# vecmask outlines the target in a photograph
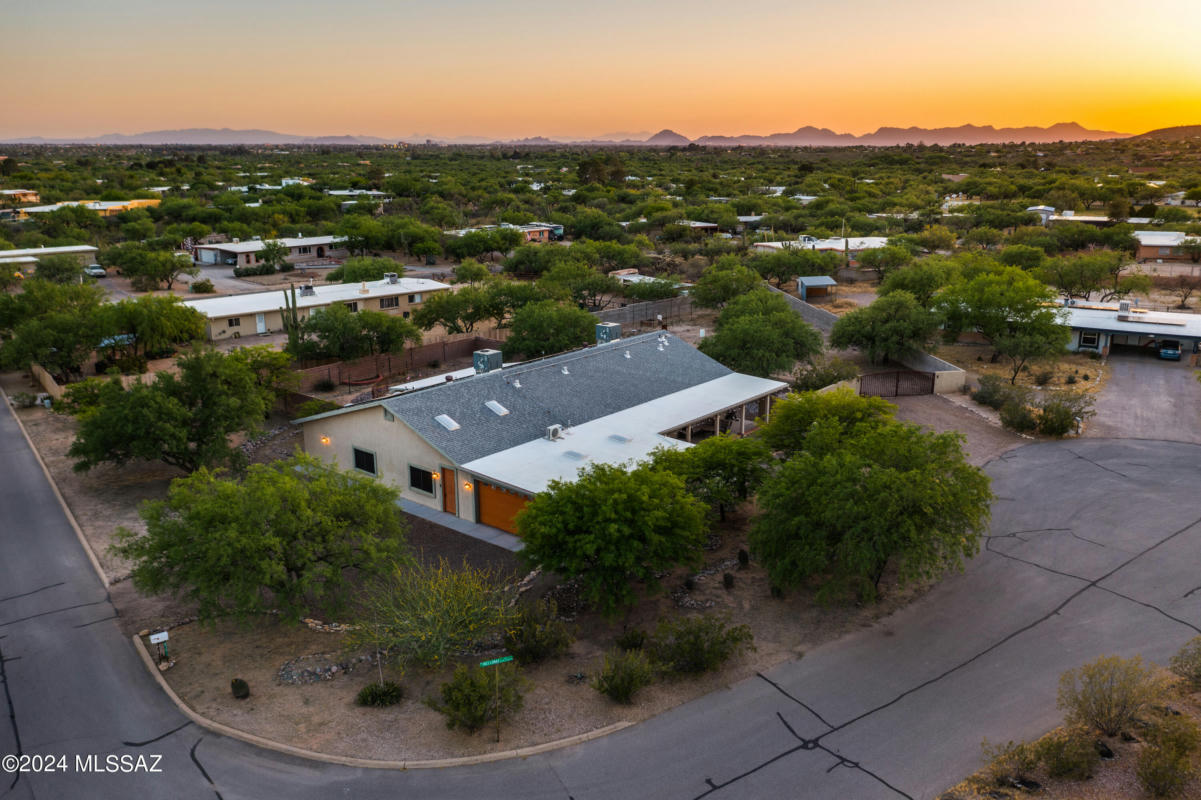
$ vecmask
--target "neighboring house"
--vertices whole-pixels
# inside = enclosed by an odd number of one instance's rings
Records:
[[[718,224],[709,222],[690,220],[679,220],[672,224],[707,233],[713,233],[717,232],[719,228]]]
[[[262,262],[258,255],[266,242],[258,239],[247,241],[234,240],[228,243],[195,245],[192,253],[194,262],[201,266],[227,265],[232,266],[252,266]],[[281,238],[276,240],[288,248],[287,262],[297,265],[320,263],[347,257],[350,253],[345,246],[345,238],[333,236]]]
[[[332,197],[361,199],[378,200],[382,200],[390,197],[386,192],[364,189],[345,189],[343,190],[325,190],[325,194]]]
[[[87,245],[71,245],[69,246],[46,247],[0,250],[0,262],[16,261],[27,266],[35,262],[39,257],[55,255],[71,255],[77,257],[82,265],[87,265],[95,263],[98,248]]]
[[[851,267],[859,266],[855,257],[863,250],[881,248],[887,246],[889,237],[878,237],[878,236],[819,239],[809,236],[802,236],[795,240],[753,243],[752,248],[758,252],[770,252],[788,249],[807,249],[836,252],[847,256]]]
[[[299,318],[304,321],[313,311],[338,303],[344,304],[352,311],[373,310],[408,317],[432,293],[449,289],[449,285],[426,279],[402,278],[392,274],[381,281],[323,286],[302,285],[297,287],[296,300]],[[207,337],[211,342],[253,335],[284,331],[282,311],[285,305],[285,289],[183,301],[185,305],[190,306],[207,317]]]
[[[1026,212],[1037,214],[1040,219],[1040,223],[1045,226],[1049,223],[1050,219],[1056,214],[1056,209],[1050,206],[1044,205],[1039,205],[1026,208]]]
[[[1133,235],[1138,243],[1135,256],[1138,262],[1192,261],[1193,259],[1183,246],[1185,239],[1199,237],[1190,237],[1183,232],[1165,231],[1134,231]]]
[[[6,189],[0,191],[0,203],[9,204],[32,203],[36,203],[40,202],[40,196],[38,192],[33,190],[19,189]]]
[[[103,217],[111,217],[130,210],[158,206],[161,202],[161,198],[115,201],[84,200],[76,201],[65,201],[49,205],[22,207],[16,210],[18,214],[17,219],[25,219],[31,214],[52,213],[68,206],[79,206],[95,212]]]
[[[593,463],[621,464],[646,459],[657,447],[686,448],[692,440],[718,431],[746,432],[748,422],[770,414],[770,398],[787,389],[786,383],[735,373],[669,333],[650,333],[621,340],[619,325],[603,322],[597,326],[598,345],[539,360],[502,367],[498,350],[476,351],[474,374],[412,391],[302,419],[305,451],[331,464],[366,473],[398,488],[405,499],[472,521],[515,533],[515,517],[532,496],[556,480],[574,480],[581,469]]]
[[[1196,353],[1201,345],[1201,315],[1182,313],[1142,311],[1132,306],[1128,300],[1115,305],[1090,303],[1065,306],[1065,323],[1073,330],[1068,349],[1074,351],[1094,351],[1104,356],[1110,354],[1112,348],[1140,348],[1149,353],[1157,352],[1158,344],[1166,340],[1180,343],[1179,350],[1184,353]]]

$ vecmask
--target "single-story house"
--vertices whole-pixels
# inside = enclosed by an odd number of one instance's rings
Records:
[[[772,242],[756,242],[751,247],[757,252],[770,252],[788,249],[807,249],[836,252],[847,256],[852,267],[857,266],[856,256],[864,250],[886,247],[889,238],[877,236],[819,239],[811,236],[802,236],[795,240]]]
[[[246,241],[235,239],[228,243],[196,245],[193,250],[194,263],[201,266],[225,265],[234,266],[250,266],[260,263],[259,253],[265,245],[265,241],[258,239]],[[330,236],[299,237],[275,239],[288,249],[287,262],[297,265],[325,262],[346,257],[350,254],[345,245],[345,237]]]
[[[683,219],[677,221],[671,224],[680,226],[705,233],[713,233],[717,232],[719,228],[718,224],[709,222]]]
[[[1167,340],[1178,342],[1181,353],[1192,354],[1201,349],[1201,315],[1183,313],[1143,311],[1131,305],[1129,301],[1123,301],[1117,305],[1084,303],[1064,307],[1064,318],[1072,333],[1068,349],[1074,351],[1095,352],[1108,356],[1113,348],[1126,349],[1140,348],[1149,353],[1154,352],[1160,342]]]
[[[72,245],[67,246],[46,247],[0,250],[0,261],[6,262],[13,261],[27,265],[41,257],[55,255],[69,255],[77,257],[81,265],[95,264],[98,248],[88,245]]]
[[[0,203],[36,203],[40,202],[40,196],[38,192],[33,190],[19,189],[5,189],[0,191]]]
[[[1190,238],[1197,239],[1201,237],[1190,237],[1183,232],[1167,231],[1134,231],[1132,235],[1137,239],[1136,259],[1140,262],[1191,261],[1192,257],[1183,248],[1185,239]]]
[[[515,516],[531,498],[555,480],[574,481],[580,470],[593,463],[621,464],[645,459],[657,448],[687,448],[694,438],[726,430],[744,434],[753,418],[769,416],[771,398],[787,389],[786,383],[735,373],[669,333],[650,333],[622,339],[616,322],[597,325],[597,345],[530,362],[502,366],[499,350],[476,351],[472,375],[298,420],[303,429],[304,449],[327,463],[368,474],[399,489],[403,498],[470,521],[515,533]]]
[[[114,201],[87,200],[73,201],[65,201],[49,205],[33,206],[27,206],[16,209],[18,219],[25,219],[31,214],[52,213],[68,206],[78,206],[95,212],[102,217],[115,216],[128,210],[158,206],[161,202],[160,198]]]
[[[325,190],[325,194],[332,197],[355,198],[363,198],[371,200],[382,200],[389,197],[387,193],[382,191],[363,189],[346,189],[342,190]]]
[[[534,224],[529,224],[518,226],[522,234],[526,243],[545,243],[551,241],[554,237],[554,229],[551,225]]]
[[[392,274],[380,281],[322,286],[303,285],[297,287],[296,302],[299,319],[304,320],[315,310],[341,302],[354,312],[364,310],[381,311],[407,318],[432,293],[450,289],[449,285],[426,279],[402,278]],[[285,306],[285,291],[290,299],[291,291],[281,290],[231,295],[184,301],[184,304],[201,312],[208,319],[207,336],[211,342],[257,334],[277,333],[284,330],[282,311]]]
[[[823,297],[832,294],[837,284],[833,277],[827,276],[802,276],[797,278],[797,284],[802,301],[806,301],[811,297]]]

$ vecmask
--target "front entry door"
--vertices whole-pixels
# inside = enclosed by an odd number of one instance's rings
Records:
[[[457,514],[457,502],[456,504],[457,490],[456,475],[455,471],[446,467],[442,467],[442,508],[445,513]]]
[[[267,332],[267,328],[265,320],[265,314],[261,313],[257,313],[255,318],[256,320],[256,332],[259,334],[264,334]]]

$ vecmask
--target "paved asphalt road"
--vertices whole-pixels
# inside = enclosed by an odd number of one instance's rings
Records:
[[[609,737],[529,759],[446,770],[387,771],[344,768],[294,759],[205,732],[183,719],[156,687],[112,618],[114,612],[7,409],[0,410],[0,651],[4,696],[0,703],[0,753],[67,754],[73,771],[58,775],[0,775],[0,798],[226,798],[557,798],[854,798],[932,797],[979,764],[979,741],[1033,737],[1056,724],[1055,689],[1059,672],[1106,653],[1165,659],[1201,627],[1201,577],[1196,568],[1201,550],[1201,451],[1195,445],[1134,441],[1086,440],[1026,446],[989,464],[998,498],[986,550],[966,568],[902,611],[868,629],[815,649],[803,658]],[[73,772],[75,754],[162,755],[160,775],[98,775]]]
[[[1201,384],[1196,379],[1197,371],[1185,363],[1161,360],[1150,353],[1111,353],[1106,366],[1110,374],[1095,407],[1097,414],[1087,427],[1087,436],[1103,437],[1160,439],[1201,443]]]

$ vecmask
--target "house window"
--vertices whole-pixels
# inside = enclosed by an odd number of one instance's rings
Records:
[[[311,246],[302,246],[298,248],[298,254],[307,254],[311,253]]]
[[[232,328],[236,327],[240,327],[240,317],[233,317],[227,319],[227,327]]]
[[[1167,256],[1171,254],[1171,248],[1167,247],[1159,247],[1158,250],[1158,256]]]
[[[380,309],[399,308],[399,297],[384,297],[380,299]]]
[[[385,408],[383,410],[383,414],[386,421],[390,422],[394,422],[396,418],[394,414]]]
[[[1080,332],[1079,347],[1097,348],[1099,341],[1099,333],[1095,332]]]
[[[345,304],[349,311],[354,312],[358,312],[358,305],[357,300],[353,302],[349,302]]]
[[[377,474],[376,467],[376,457],[373,452],[354,447],[353,452],[354,469],[374,476]]]
[[[404,311],[402,314],[403,318],[406,319],[410,318],[411,315],[409,311]]]
[[[245,257],[245,263],[247,264],[251,264],[254,257],[253,254],[247,254]]]
[[[418,304],[422,302],[422,294],[409,294],[408,297],[408,304]]]
[[[409,465],[409,485],[411,489],[432,495],[434,492],[434,484],[432,472],[419,467]]]

